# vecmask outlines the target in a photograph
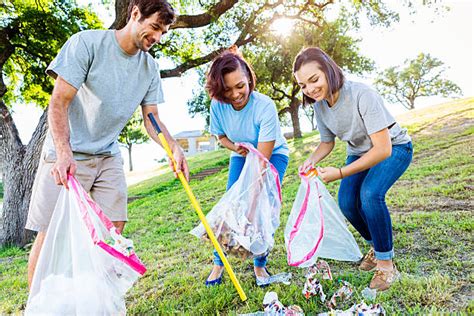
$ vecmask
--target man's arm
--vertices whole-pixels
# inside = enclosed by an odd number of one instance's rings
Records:
[[[77,89],[64,80],[62,77],[58,76],[56,79],[49,106],[48,115],[49,128],[54,142],[56,153],[56,161],[51,170],[51,173],[58,185],[64,185],[68,190],[67,181],[67,173],[74,175],[76,171],[76,163],[74,159],[70,144],[70,135],[68,117],[68,108],[71,102],[77,93]]]
[[[186,179],[189,181],[189,170],[188,165],[181,148],[176,141],[172,138],[163,122],[159,119],[158,110],[156,105],[146,105],[142,107],[142,113],[145,127],[149,136],[157,143],[163,147],[158,137],[148,116],[149,113],[152,113],[160,128],[164,136],[170,147],[177,165],[178,170],[174,170],[172,162],[170,160],[170,166],[175,173],[176,178],[177,176],[177,171],[181,170],[184,174]]]

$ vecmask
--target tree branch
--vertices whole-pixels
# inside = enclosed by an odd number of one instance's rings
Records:
[[[170,27],[171,29],[186,28],[195,28],[205,26],[209,24],[218,19],[222,15],[233,7],[240,0],[223,0],[219,1],[206,12],[201,14],[195,15],[179,15],[175,23]]]

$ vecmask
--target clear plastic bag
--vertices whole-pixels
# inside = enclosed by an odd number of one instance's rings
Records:
[[[287,249],[287,258],[289,266],[307,267],[313,265],[318,257],[346,261],[357,261],[361,259],[362,255],[358,246],[353,236],[349,231],[345,222],[344,217],[336,203],[322,182],[316,176],[310,177],[300,174],[301,179],[301,183],[289,217],[287,223],[284,236]]]
[[[25,312],[26,315],[126,315],[126,310],[124,296],[138,278],[145,273],[146,269],[134,253],[132,241],[124,238],[116,231],[113,225],[95,202],[88,195],[74,177],[68,176],[69,191],[63,188],[58,199],[38,260]]]
[[[257,257],[267,254],[273,248],[274,242],[273,235],[280,223],[281,193],[280,184],[277,170],[267,159],[250,144],[244,143],[240,144],[249,150],[241,173],[238,179],[206,216],[208,222],[224,251],[228,254],[233,254],[242,258]],[[202,224],[193,229],[190,233],[200,238],[207,239],[207,234]]]

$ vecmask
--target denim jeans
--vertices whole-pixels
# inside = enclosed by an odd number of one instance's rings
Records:
[[[389,260],[394,257],[392,227],[390,215],[385,202],[385,195],[395,182],[405,171],[408,167],[412,159],[413,153],[412,142],[404,144],[392,146],[392,152],[391,156],[369,169],[355,174],[343,179],[341,182],[338,195],[339,205],[344,215],[368,243],[374,247],[375,253],[375,257],[379,260]],[[347,156],[346,165],[351,163],[360,158],[359,156]]]
[[[229,173],[227,185],[227,190],[229,190],[232,186],[238,179],[245,163],[245,157],[231,157],[229,165]],[[289,157],[281,154],[275,154],[271,156],[270,161],[274,166],[277,170],[279,175],[280,182],[281,184],[289,161]],[[262,268],[266,266],[267,262],[267,254],[265,256],[254,258],[254,266]],[[214,250],[214,264],[217,265],[222,266],[224,265],[219,256],[216,250]]]

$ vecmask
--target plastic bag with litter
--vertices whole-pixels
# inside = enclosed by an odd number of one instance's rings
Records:
[[[135,254],[132,241],[121,236],[110,221],[95,202],[88,195],[76,179],[69,174],[68,179],[69,190],[63,188],[59,196],[38,260],[25,312],[26,315],[126,315],[126,310],[124,296],[138,278],[145,273],[146,269]]]
[[[280,183],[277,170],[265,157],[250,144],[242,143],[241,145],[249,150],[241,173],[238,179],[206,216],[207,220],[224,251],[228,254],[233,254],[242,258],[263,256],[273,248],[274,242],[273,235],[280,223],[281,194]],[[202,223],[189,233],[201,238],[208,238]]]
[[[315,176],[310,177],[300,172],[301,183],[289,217],[287,223],[284,234],[287,251],[287,261],[290,266],[307,267],[313,265],[318,257],[344,261],[359,261],[362,257],[360,250],[353,236],[348,229],[343,216],[338,206],[322,182]]]

